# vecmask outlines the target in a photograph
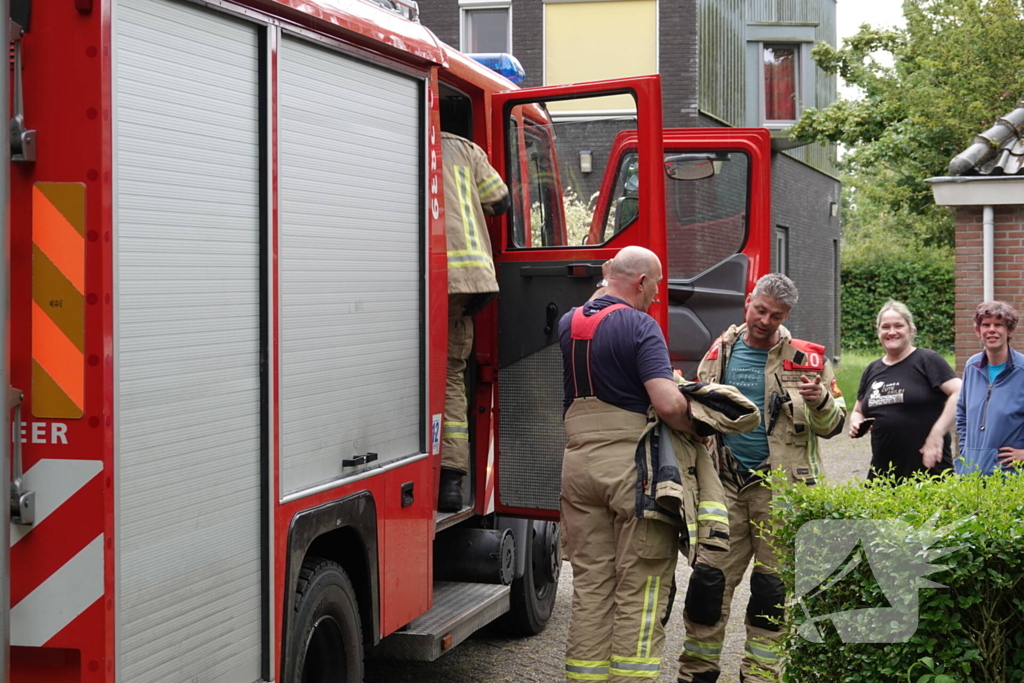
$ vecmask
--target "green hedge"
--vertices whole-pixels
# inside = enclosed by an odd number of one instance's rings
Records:
[[[777,481],[776,504],[783,511],[775,528],[783,575],[790,597],[803,596],[803,601],[790,603],[783,650],[787,659],[784,678],[787,683],[1017,683],[1024,680],[1024,476],[997,477],[955,476],[929,480],[924,476],[898,487],[881,480],[841,485],[791,488]],[[906,642],[844,643],[835,627],[842,622],[820,617],[862,608],[895,607],[901,602],[915,609]],[[841,569],[807,573],[814,562],[836,554],[835,522],[818,520],[851,520],[838,523],[901,529],[893,546],[883,532],[867,535],[849,557],[867,558],[837,581],[818,584],[817,575],[839,577]],[[927,529],[930,521],[949,532],[931,548],[955,548],[949,555],[930,557],[903,534],[906,529]],[[799,634],[800,627],[811,628],[808,617],[815,619],[821,643],[812,642]],[[938,569],[921,579],[907,557]],[[885,585],[902,587],[897,598],[883,589]],[[901,561],[884,563],[894,552],[904,554]],[[827,587],[819,593],[808,589],[810,584]],[[897,632],[902,625],[896,619],[888,625]],[[901,520],[894,525],[876,520]],[[796,547],[804,548],[798,559]]]
[[[880,350],[874,326],[878,310],[890,298],[905,302],[914,315],[918,330],[917,345],[944,353],[952,349],[954,341],[955,295],[954,289],[955,275],[953,251],[947,248],[900,244],[896,241],[873,239],[845,245],[842,258],[842,314],[841,333],[843,348]]]

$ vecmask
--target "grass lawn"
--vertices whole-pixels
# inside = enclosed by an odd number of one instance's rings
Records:
[[[851,412],[856,401],[857,391],[862,373],[868,364],[880,357],[882,353],[868,353],[864,351],[852,351],[844,350],[841,356],[841,362],[835,369],[837,382],[846,402],[847,411]]]
[[[861,375],[868,364],[882,356],[882,352],[880,348],[877,352],[869,352],[861,350],[854,351],[844,350],[841,356],[841,362],[835,369],[838,384],[845,400],[848,412],[852,410],[856,401],[856,397]],[[944,354],[945,358],[951,367],[955,367],[953,354]]]

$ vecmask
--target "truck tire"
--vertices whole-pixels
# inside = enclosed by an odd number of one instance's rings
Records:
[[[317,558],[308,558],[303,563],[297,584],[294,618],[290,647],[294,654],[291,670],[285,680],[289,683],[363,683],[363,641],[356,593],[344,569],[337,563]]]
[[[545,629],[551,616],[555,602],[561,566],[560,532],[558,523],[533,520],[528,528],[529,539],[516,539],[516,543],[525,542],[525,567],[523,576],[514,580],[511,587],[510,610],[500,623],[501,629],[509,635],[520,636],[530,636],[538,634]]]

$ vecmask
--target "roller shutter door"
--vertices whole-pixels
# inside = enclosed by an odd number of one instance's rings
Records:
[[[420,81],[289,36],[280,51],[279,99],[280,161],[281,405],[282,455],[281,488],[284,495],[360,472],[360,468],[343,468],[342,459],[371,451],[379,455],[375,466],[423,451],[425,428],[421,395],[423,336],[422,312],[423,260],[422,130],[425,123]]]
[[[260,521],[259,108],[257,26],[199,6],[167,0],[120,0],[114,7],[116,377],[117,631],[119,680],[134,683],[248,683],[260,677],[261,630]]]

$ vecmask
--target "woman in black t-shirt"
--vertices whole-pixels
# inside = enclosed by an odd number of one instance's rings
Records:
[[[926,471],[935,475],[952,468],[950,428],[955,418],[956,404],[961,382],[942,356],[933,351],[913,346],[916,330],[911,312],[903,303],[890,300],[881,309],[876,319],[876,327],[885,355],[868,366],[861,377],[856,404],[850,419],[850,436],[855,438],[864,418],[874,418],[871,433],[872,458],[869,479],[891,472],[900,482],[916,471]]]

